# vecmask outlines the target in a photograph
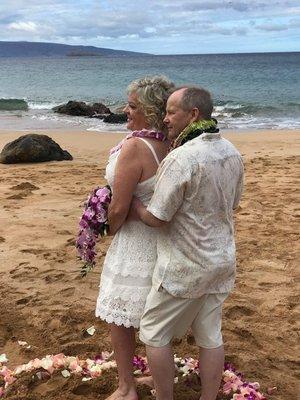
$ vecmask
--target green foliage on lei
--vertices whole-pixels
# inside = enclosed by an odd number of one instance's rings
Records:
[[[174,141],[171,146],[171,149],[174,149],[180,146],[190,140],[200,135],[204,132],[218,132],[217,126],[217,122],[214,118],[209,120],[202,120],[194,122],[188,125],[179,135]]]

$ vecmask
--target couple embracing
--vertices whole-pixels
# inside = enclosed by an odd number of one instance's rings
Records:
[[[165,77],[149,77],[131,83],[128,90],[128,103],[125,108],[128,118],[127,128],[132,131],[111,153],[106,170],[106,177],[112,188],[113,195],[108,214],[109,228],[114,237],[104,262],[95,314],[110,324],[112,344],[119,374],[119,388],[107,399],[112,400],[138,400],[132,362],[135,351],[135,329],[139,328],[140,339],[146,345],[147,357],[158,400],[173,400],[174,360],[171,345],[172,338],[181,338],[191,326],[196,343],[199,347],[200,375],[202,387],[201,400],[215,400],[220,384],[224,361],[224,354],[221,330],[221,318],[222,304],[234,286],[235,272],[235,251],[233,217],[233,210],[237,205],[241,196],[243,176],[243,165],[240,155],[231,143],[221,137],[211,116],[213,105],[209,91],[195,87],[184,87],[177,89]]]

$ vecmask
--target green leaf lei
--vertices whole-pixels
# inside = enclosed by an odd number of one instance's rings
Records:
[[[202,120],[194,122],[188,125],[171,144],[170,150],[172,150],[182,145],[188,141],[191,140],[200,135],[204,132],[209,132],[214,133],[220,131],[216,128],[217,126],[217,120],[213,119],[209,119],[211,120]]]

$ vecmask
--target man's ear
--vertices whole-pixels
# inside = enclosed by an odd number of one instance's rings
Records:
[[[193,108],[191,111],[191,122],[194,122],[200,119],[201,115],[199,109],[197,108]]]

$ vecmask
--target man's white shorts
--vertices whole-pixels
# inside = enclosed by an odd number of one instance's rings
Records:
[[[140,337],[141,341],[148,345],[155,347],[161,347],[170,343],[173,338],[181,338],[191,326],[196,344],[201,347],[210,349],[219,347],[223,344],[221,331],[222,317],[222,307],[223,303],[229,294],[227,293],[206,294],[199,298],[195,299],[188,299],[175,297],[170,294],[162,287],[158,290],[153,286],[147,298],[144,313],[141,320],[140,329]]]

